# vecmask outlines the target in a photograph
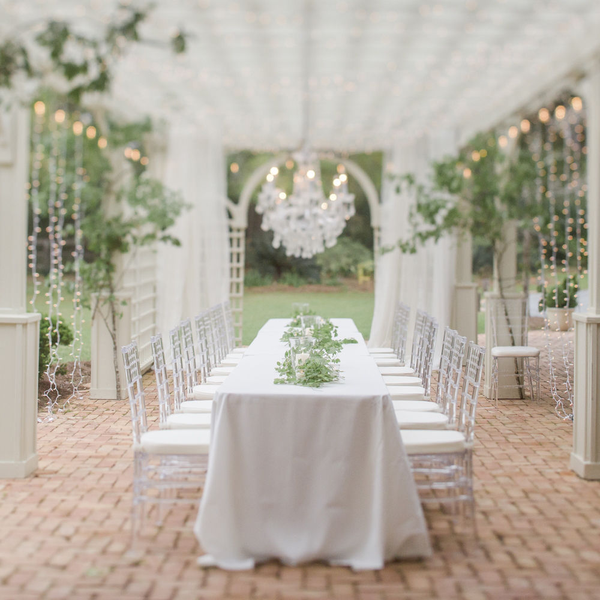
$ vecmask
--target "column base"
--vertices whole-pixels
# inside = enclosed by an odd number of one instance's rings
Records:
[[[574,394],[573,450],[570,461],[570,467],[579,476],[585,479],[596,480],[600,479],[600,322],[600,315],[577,314],[573,315],[575,327]]]
[[[600,462],[590,463],[592,462],[585,462],[576,454],[572,453],[570,457],[570,468],[580,477],[587,480],[600,480]]]
[[[37,454],[32,454],[27,460],[21,461],[0,461],[0,479],[7,479],[24,478],[28,476],[36,470],[38,465],[38,458]]]
[[[22,478],[28,476],[37,466],[36,444],[37,440],[36,430],[37,426],[39,330],[40,313],[2,313],[0,317],[0,379],[3,383],[2,398],[2,419],[0,419],[0,478]]]

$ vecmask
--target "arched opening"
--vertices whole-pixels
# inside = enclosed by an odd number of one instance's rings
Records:
[[[246,233],[249,223],[248,217],[253,196],[256,190],[273,167],[280,168],[293,158],[291,154],[287,152],[276,155],[254,169],[244,184],[237,203],[228,198],[226,202],[229,216],[230,234],[230,298],[233,310],[237,342],[242,343],[243,317],[244,280],[246,259]],[[356,183],[363,192],[367,202],[369,223],[373,234],[373,252],[376,257],[379,247],[380,213],[380,199],[376,185],[366,171],[355,161],[349,158],[338,156],[332,153],[321,153],[318,160],[334,162],[342,165],[347,173]]]

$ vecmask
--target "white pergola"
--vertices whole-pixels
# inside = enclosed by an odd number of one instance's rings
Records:
[[[401,155],[408,156],[426,140],[453,139],[455,146],[481,129],[516,124],[524,111],[534,110],[566,89],[574,89],[584,97],[588,114],[590,306],[586,315],[577,316],[575,438],[571,467],[582,477],[600,478],[600,350],[598,343],[600,328],[600,86],[600,4],[595,0],[230,0],[159,0],[141,29],[143,39],[153,41],[132,46],[118,65],[110,105],[130,118],[146,114],[168,121],[172,118],[219,133],[225,148],[247,148],[286,152],[299,146],[303,132],[304,76],[308,72],[309,138],[317,150],[343,152],[402,149]],[[0,122],[0,374],[5,385],[4,401],[10,406],[0,427],[0,476],[24,476],[35,467],[35,432],[31,428],[31,407],[35,405],[35,355],[37,322],[25,312],[26,202],[15,202],[27,178],[29,125],[18,108],[4,113]],[[115,12],[116,0],[0,0],[0,41],[11,35],[34,36],[38,22],[49,17],[66,20],[83,31],[94,32]],[[472,305],[468,243],[457,253],[457,293]],[[184,55],[174,55],[163,48],[176,31],[185,31],[189,45]],[[472,315],[457,318],[468,323]],[[14,354],[22,358],[14,365]]]

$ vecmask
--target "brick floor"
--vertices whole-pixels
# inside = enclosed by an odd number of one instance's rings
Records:
[[[270,562],[251,572],[228,573],[217,569],[201,570],[194,564],[200,552],[191,530],[196,511],[181,505],[170,511],[161,529],[150,523],[142,539],[140,556],[128,554],[132,467],[128,403],[85,400],[53,422],[38,427],[40,465],[36,475],[26,480],[0,482],[0,599],[191,600],[205,598],[310,599],[331,598],[365,600],[452,598],[514,600],[565,598],[575,600],[600,598],[600,482],[580,481],[568,468],[573,426],[556,418],[546,384],[542,403],[503,399],[497,409],[483,397],[480,402],[475,458],[478,540],[452,533],[444,516],[432,510],[427,512],[435,553],[429,560],[392,563],[380,572],[355,573],[348,569],[317,564],[294,569]],[[156,399],[150,392],[149,401],[155,407]],[[156,412],[152,411],[152,423],[156,427]]]

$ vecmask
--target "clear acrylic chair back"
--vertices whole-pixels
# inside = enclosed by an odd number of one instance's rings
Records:
[[[444,411],[447,415],[449,424],[455,426],[459,417],[458,397],[460,388],[463,361],[467,344],[467,338],[456,333],[453,340],[453,345],[449,364],[448,377],[446,385],[446,393],[444,399]]]
[[[186,388],[187,394],[190,394],[195,386],[198,385],[197,372],[197,366],[195,352],[194,341],[190,319],[188,318],[180,323],[180,334],[183,346],[183,354],[186,377]]]
[[[126,381],[132,422],[133,440],[135,444],[139,444],[142,436],[148,430],[144,390],[142,382],[142,377],[138,349],[136,341],[122,348],[122,352],[125,371]]]
[[[438,375],[438,381],[436,393],[436,401],[439,406],[444,407],[450,370],[450,363],[453,349],[454,341],[457,332],[448,326],[446,326],[444,330]]]
[[[425,396],[428,396],[430,392],[432,370],[435,352],[438,328],[438,321],[430,316],[427,320],[427,327],[424,331],[423,335],[424,339],[421,363],[421,376],[423,385],[425,392]]]
[[[209,350],[209,339],[212,339],[210,316],[207,310],[195,317],[196,338],[197,342],[196,365],[200,373],[202,381],[206,381],[212,368],[210,351]]]
[[[159,406],[159,422],[160,426],[164,426],[171,413],[170,400],[170,394],[167,367],[165,357],[162,335],[158,335],[151,337],[151,346],[153,357],[155,376],[157,387]]]
[[[465,436],[466,442],[473,442],[476,410],[484,363],[485,353],[485,349],[477,345],[473,342],[469,342],[463,379],[460,406],[460,413],[459,417],[458,428]]]
[[[418,375],[418,366],[420,358],[420,354],[419,350],[422,348],[421,344],[424,324],[425,326],[426,315],[425,311],[418,309],[416,313],[412,342],[410,361],[410,365]]]
[[[178,327],[171,330],[169,334],[170,338],[172,357],[173,396],[173,407],[175,412],[180,411],[182,402],[186,400],[186,372],[184,356],[182,345],[180,328]]]

